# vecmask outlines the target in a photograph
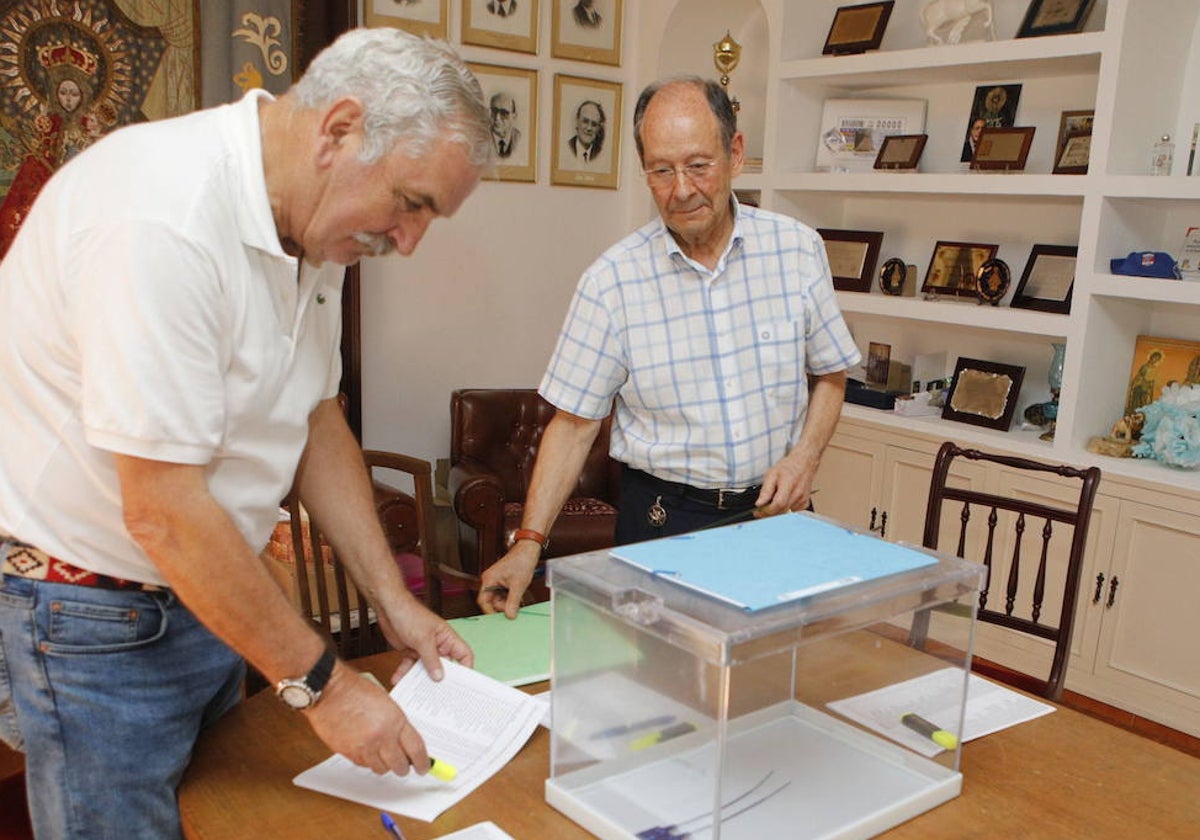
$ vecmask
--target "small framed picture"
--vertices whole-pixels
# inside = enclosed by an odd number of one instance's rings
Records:
[[[937,241],[921,291],[928,295],[953,295],[976,298],[976,277],[984,263],[994,258],[998,245],[947,241]]]
[[[839,7],[836,11],[822,53],[826,55],[837,55],[859,53],[879,48],[894,5],[894,0],[885,0],[885,2],[874,2],[851,6]]]
[[[1183,339],[1140,335],[1136,337],[1124,414],[1128,415],[1160,398],[1164,387],[1173,383],[1196,382],[1200,377],[1200,342]]]
[[[551,55],[556,58],[564,58],[616,66],[620,65],[621,36],[623,0],[549,0],[553,5],[552,20]]]
[[[942,418],[1008,432],[1014,414],[1025,371],[1023,367],[961,357],[957,360],[949,391],[942,413]]]
[[[618,83],[555,73],[553,95],[553,140],[551,174],[551,184],[618,189],[618,174],[622,85]]]
[[[1056,142],[1054,162],[1052,170],[1053,174],[1086,174],[1089,165],[1091,139],[1094,117],[1094,110],[1082,110],[1061,112],[1059,130]]]
[[[539,0],[462,0],[462,43],[477,45],[533,54],[537,51]]]
[[[1065,314],[1069,313],[1077,258],[1077,247],[1035,244],[1032,249],[1021,279],[1011,302],[1011,307]]]
[[[1024,169],[1036,127],[993,128],[984,127],[969,166],[973,170],[996,170],[1019,171]]]
[[[959,162],[969,163],[972,159],[984,128],[1011,127],[1015,125],[1017,108],[1022,90],[1022,84],[990,84],[976,87],[973,99]]]
[[[494,171],[485,175],[485,179],[505,181],[534,182],[536,178],[537,122],[537,71],[469,62],[468,65],[479,81],[490,109],[491,135],[496,164]]]
[[[1081,32],[1094,4],[1094,0],[1032,0],[1016,33],[1016,38],[1021,38]]]
[[[883,236],[882,232],[831,229],[818,228],[817,232],[823,240],[835,288],[842,291],[870,292]]]
[[[871,341],[868,346],[868,354],[865,369],[865,382],[876,385],[886,385],[888,378],[890,365],[891,345]]]
[[[906,135],[892,135],[884,137],[878,154],[874,163],[874,169],[895,170],[915,170],[928,138],[928,134],[910,134]]]
[[[364,0],[364,23],[368,26],[388,26],[402,29],[416,35],[446,40],[448,30],[448,0]]]

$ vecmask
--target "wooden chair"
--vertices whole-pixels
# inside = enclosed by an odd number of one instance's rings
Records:
[[[957,515],[955,555],[980,561],[988,568],[978,602],[977,620],[1033,635],[1053,643],[1053,657],[1048,679],[1034,682],[1043,696],[1054,701],[1061,698],[1093,501],[1102,475],[1099,468],[1080,469],[1068,466],[1048,465],[1020,458],[990,454],[945,442],[940,449],[932,472],[922,545],[932,549],[939,548],[941,532],[953,519],[950,515],[943,519],[943,506],[946,502],[963,504]],[[1048,474],[1080,481],[1076,504],[1061,507],[948,485],[947,478],[955,458],[993,464],[1034,474]],[[1057,530],[1071,532],[1065,569],[1051,562],[1050,544]],[[1057,616],[1042,616],[1049,578],[1062,586],[1061,610]],[[930,610],[917,613],[910,638],[915,646],[924,647],[929,626]],[[993,565],[1002,570],[1007,566],[1002,592],[992,593]],[[1036,530],[1034,551],[1023,554],[1025,531]],[[1028,610],[1016,607],[1021,591],[1029,596]],[[1011,544],[1011,553],[1002,557],[1005,544]],[[1011,538],[1001,530],[1011,526]]]

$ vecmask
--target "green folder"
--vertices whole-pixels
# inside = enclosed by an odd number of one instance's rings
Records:
[[[508,620],[503,613],[457,618],[448,622],[471,647],[475,655],[475,670],[511,686],[518,686],[549,679],[550,665],[550,603],[545,602],[522,607],[516,620]]]

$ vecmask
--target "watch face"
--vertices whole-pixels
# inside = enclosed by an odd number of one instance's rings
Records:
[[[280,699],[289,706],[296,709],[304,709],[312,705],[315,699],[313,692],[306,687],[298,683],[290,683],[281,687],[278,692]]]
[[[881,291],[890,295],[901,295],[907,275],[907,267],[903,260],[896,258],[890,258],[882,265],[879,283]]]
[[[1010,271],[1008,266],[1004,261],[997,259],[991,259],[984,262],[980,267],[976,276],[976,291],[981,300],[992,303],[997,303],[1002,299],[1010,284]]]

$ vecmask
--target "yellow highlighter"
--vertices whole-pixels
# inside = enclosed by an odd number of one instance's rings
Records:
[[[956,748],[959,742],[957,736],[952,733],[921,717],[914,713],[907,713],[900,718],[903,725],[920,734],[931,739],[936,744],[946,750],[952,750]]]
[[[430,756],[430,765],[429,774],[435,778],[442,781],[447,782],[453,781],[457,775],[457,769],[452,765],[434,758]]]
[[[664,741],[695,731],[696,727],[690,723],[684,722],[673,725],[638,738],[629,745],[631,750],[642,750]]]

